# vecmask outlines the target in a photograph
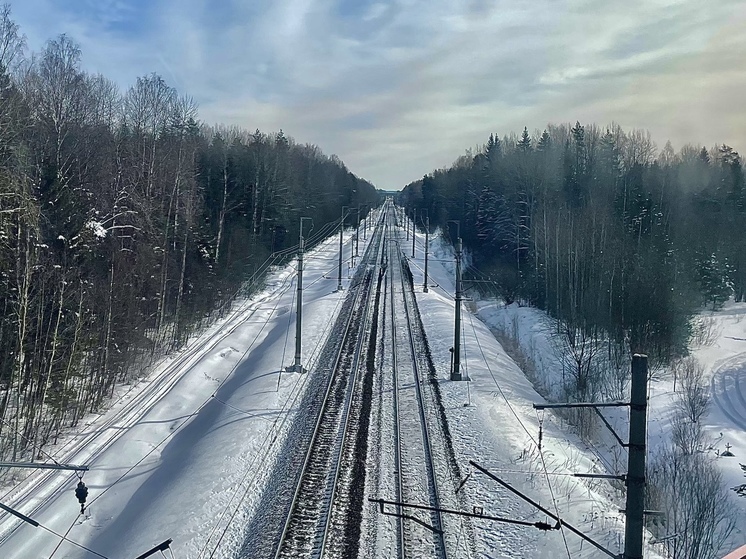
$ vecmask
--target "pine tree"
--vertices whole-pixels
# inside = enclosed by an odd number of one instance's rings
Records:
[[[486,148],[485,155],[490,163],[494,163],[500,157],[502,148],[501,141],[496,134],[490,134]]]
[[[704,297],[706,302],[711,302],[714,310],[720,307],[726,302],[733,292],[733,284],[730,277],[732,273],[731,267],[729,265],[727,259],[720,260],[714,252],[709,257],[701,258],[698,263],[697,269],[701,291]]]
[[[542,134],[537,145],[537,151],[544,153],[548,152],[551,147],[551,138],[549,134],[545,128]]]
[[[706,148],[702,147],[699,153],[699,157],[700,161],[707,165],[709,165],[710,161],[710,157],[708,152]]]
[[[525,153],[531,151],[531,139],[526,126],[524,128],[521,138],[518,143],[517,146],[520,151]]]

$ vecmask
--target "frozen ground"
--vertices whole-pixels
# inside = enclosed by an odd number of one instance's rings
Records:
[[[32,515],[43,525],[107,557],[133,557],[170,537],[175,558],[231,557],[242,540],[245,521],[250,516],[277,450],[292,420],[295,403],[308,375],[278,374],[292,359],[295,316],[293,270],[289,267],[274,274],[266,291],[182,351],[189,359],[170,369],[168,360],[147,374],[104,414],[87,418],[84,426],[50,451],[71,462],[88,462],[92,469],[84,478],[90,488],[89,513],[80,518],[72,491],[77,480],[73,475],[57,474],[64,490]],[[624,522],[618,511],[622,496],[607,483],[582,481],[570,476],[573,471],[598,471],[597,460],[564,426],[546,416],[541,454],[537,447],[539,419],[530,405],[542,399],[481,320],[465,312],[462,363],[472,382],[452,382],[448,380],[453,312],[451,257],[441,242],[435,239],[429,267],[433,289],[417,295],[441,383],[460,467],[470,476],[463,489],[475,506],[483,506],[486,514],[524,520],[547,520],[546,516],[525,505],[469,466],[468,461],[475,460],[617,553],[620,548]],[[533,529],[479,520],[475,525],[480,558],[599,557],[600,553],[568,531],[543,533]],[[304,361],[311,365],[342,298],[336,289],[337,238],[331,238],[307,257],[304,299]],[[0,530],[7,538],[0,545],[0,557],[86,559],[97,556],[39,528],[23,525],[8,537],[17,522],[3,515]],[[103,449],[84,445],[86,434],[115,431],[118,436]],[[34,506],[31,498],[21,496],[21,486],[1,501],[24,511]],[[422,285],[422,238],[418,234],[416,255],[411,265],[416,285]],[[153,384],[160,384],[151,399],[133,409],[129,405]],[[345,241],[345,258],[349,257],[349,243]]]
[[[462,336],[462,368],[472,382],[449,382],[450,351],[453,341],[453,254],[438,236],[432,242],[428,269],[430,290],[417,296],[432,351],[443,382],[441,388],[448,404],[447,411],[462,469],[472,474],[465,486],[475,505],[483,506],[486,514],[530,521],[547,521],[548,517],[514,498],[496,483],[469,466],[469,460],[475,461],[549,509],[614,553],[621,552],[624,527],[623,517],[618,512],[623,502],[622,494],[606,482],[583,480],[571,477],[574,472],[600,472],[597,459],[580,440],[548,415],[544,418],[542,452],[538,451],[539,418],[531,404],[544,401],[481,320],[470,312],[464,312]],[[535,529],[478,520],[476,536],[482,557],[602,557],[602,553],[567,530],[542,533]],[[422,243],[418,243],[412,267],[416,286],[424,283]],[[647,557],[656,557],[654,551],[647,550]]]
[[[134,557],[168,538],[172,538],[175,557],[230,557],[243,537],[242,525],[267,473],[271,468],[273,455],[287,429],[307,376],[278,372],[293,359],[295,318],[295,275],[291,265],[270,275],[267,289],[253,300],[236,303],[236,312],[192,342],[178,355],[165,360],[131,387],[122,387],[123,394],[107,412],[89,417],[55,447],[47,448],[52,455],[71,463],[87,463],[92,470],[83,477],[90,490],[88,513],[80,517],[73,490],[77,480],[72,474],[56,473],[55,480],[64,490],[31,516],[45,526],[108,557]],[[304,277],[304,364],[311,367],[345,292],[337,294],[337,237],[331,238],[307,255]],[[0,526],[0,558],[88,558],[96,556],[41,529],[20,523],[4,514]],[[36,502],[21,491],[34,482],[33,478],[8,492],[2,502],[28,514]],[[101,449],[101,436],[91,443],[90,434],[114,433],[118,436]],[[152,398],[142,402],[137,398],[153,384],[159,385]],[[345,242],[344,257],[349,260],[351,243]]]
[[[746,462],[746,303],[731,302],[718,311],[703,311],[698,318],[705,326],[704,343],[693,342],[690,348],[691,353],[704,367],[710,388],[711,405],[703,421],[703,426],[709,442],[707,451],[723,474],[723,485],[728,488],[746,482],[739,464]],[[529,355],[535,366],[535,379],[546,393],[558,394],[562,382],[561,373],[562,367],[557,348],[553,342],[551,322],[546,315],[539,310],[514,304],[507,307],[497,301],[478,301],[478,316],[493,328],[506,331],[516,338],[525,354]],[[674,412],[674,380],[669,372],[655,370],[649,388],[648,431],[649,457],[653,456],[671,439],[671,419]],[[594,454],[600,458],[599,467],[616,472],[625,468],[626,456],[609,437],[602,437],[602,441],[593,446]],[[741,546],[746,539],[746,499],[729,492],[736,518],[736,529],[732,536],[732,547]],[[605,412],[621,433],[626,434],[627,413]],[[720,456],[728,447],[735,457]]]

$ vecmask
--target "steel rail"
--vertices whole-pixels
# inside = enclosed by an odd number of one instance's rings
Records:
[[[425,408],[425,401],[421,386],[422,380],[420,372],[410,310],[410,305],[416,303],[406,296],[411,294],[404,278],[404,274],[402,262],[403,257],[400,245],[397,243],[394,250],[396,255],[396,265],[399,272],[406,328],[408,334],[409,350],[411,352],[416,399],[418,403],[418,412],[422,433],[423,447],[428,475],[428,486],[435,504],[439,510],[441,504],[429,429]],[[443,559],[447,559],[448,553],[443,531],[443,519],[441,514],[436,510],[434,514],[437,526],[435,526],[436,544],[439,549]],[[392,279],[392,301],[394,288]]]
[[[361,322],[362,326],[358,338],[352,366],[353,374],[351,378],[347,404],[344,411],[344,423],[337,457],[334,463],[335,467],[334,480],[330,493],[332,500],[324,517],[324,532],[319,556],[323,558],[328,540],[331,515],[334,507],[334,501],[337,490],[346,438],[349,431],[349,425],[350,411],[356,390],[359,376],[359,362],[362,351],[367,345],[368,338],[367,334],[368,328],[368,320],[371,304],[374,299],[370,288]],[[380,268],[379,255],[383,237],[379,232],[376,236],[372,237],[361,262],[361,265],[372,256],[367,253],[375,243],[374,260],[374,268],[369,272],[371,276],[371,287],[376,276],[376,270]]]
[[[261,306],[262,301],[249,301],[234,311],[234,321],[248,312],[249,316],[235,323],[226,331],[198,342],[195,347],[180,355],[149,383],[146,387],[121,409],[88,434],[82,440],[70,439],[77,444],[61,457],[56,456],[54,460],[66,462],[73,460],[95,442],[100,442],[100,446],[89,454],[84,460],[90,464],[109,448],[130,428],[142,419],[165,394],[172,389],[197,362],[235,331],[238,326],[253,316]],[[17,485],[28,485],[17,492],[10,490],[13,495],[11,503],[30,500],[45,489],[53,476],[62,477],[54,470],[46,470],[40,474],[31,474]],[[55,487],[49,490],[49,494],[40,498],[25,514],[34,515],[53,500],[61,491],[66,481],[60,480]],[[0,545],[12,537],[24,523],[16,522],[4,532],[0,531]],[[173,374],[183,367],[184,373],[180,375]],[[289,287],[282,286],[281,291],[285,292]],[[0,522],[4,521],[0,515]]]
[[[393,274],[387,274],[387,280],[389,284],[390,298],[391,338],[392,362],[393,385],[394,419],[395,460],[397,501],[404,501],[404,494],[402,476],[401,441],[399,419],[399,404],[397,374],[397,367],[398,361],[396,343],[396,323],[394,313],[395,303]],[[396,507],[399,514],[397,524],[399,557],[406,557],[406,540],[404,530],[404,522],[403,513],[401,507]],[[391,246],[387,247],[389,256],[391,251]],[[394,239],[388,239],[389,243],[394,242]]]
[[[355,298],[345,324],[343,338],[336,356],[324,395],[305,456],[299,472],[292,498],[274,556],[277,559],[283,556],[285,544],[290,534],[291,526],[299,504],[301,493],[308,470],[315,453],[318,442],[323,434],[322,430],[326,427],[322,420],[329,409],[330,397],[338,383],[343,357],[349,355],[347,349],[349,338],[353,331],[353,318],[358,316],[357,311],[361,305],[361,300],[367,292],[364,283],[372,280],[372,274],[369,270],[365,270],[364,275],[366,279],[354,286],[350,285],[350,290],[355,289]],[[354,382],[349,381],[342,414],[348,416]],[[361,261],[360,266],[367,266],[367,262],[370,257],[370,244]],[[366,297],[365,304],[363,311],[367,316],[367,308],[370,303],[370,297]],[[362,335],[357,340],[355,355],[360,350]],[[325,515],[328,520],[328,515],[331,511],[331,502]],[[324,534],[321,541],[326,537],[326,526],[329,522],[325,522]],[[339,472],[335,471],[335,480]],[[329,500],[333,500],[333,491]],[[333,466],[338,467],[338,463]]]

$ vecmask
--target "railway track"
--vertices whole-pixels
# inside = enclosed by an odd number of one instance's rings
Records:
[[[357,304],[350,315],[343,344],[334,367],[334,373],[329,384],[296,488],[290,513],[287,517],[275,558],[341,556],[346,546],[344,526],[349,511],[351,490],[355,483],[348,463],[360,421],[360,363],[365,345],[375,278],[377,274],[381,237],[378,232],[361,264],[366,269],[357,294]]]
[[[351,421],[353,396],[357,384],[363,336],[359,332],[367,322],[370,298],[369,293],[372,279],[368,273],[359,294],[362,304],[351,315],[342,352],[335,367],[335,371],[324,398],[315,429],[303,462],[302,472],[297,483],[292,505],[283,530],[275,557],[321,557],[326,546],[340,473],[345,440],[350,436],[350,430],[355,427]]]
[[[389,247],[389,282],[392,364],[394,389],[394,423],[395,461],[397,501],[418,504],[425,504],[434,508],[441,508],[435,460],[432,448],[427,406],[423,392],[423,378],[418,361],[418,347],[416,343],[410,306],[415,304],[413,298],[406,297],[409,287],[405,280],[402,265],[403,256],[398,243],[390,242]],[[442,515],[436,511],[400,510],[397,524],[399,557],[436,557],[447,559],[449,555],[443,532],[444,526]]]
[[[410,307],[416,304],[401,264],[402,255],[389,233],[393,215],[389,215],[379,226],[361,265],[355,288],[348,296],[344,326],[336,326],[332,339],[334,359],[329,377],[314,390],[310,386],[301,407],[308,412],[295,429],[297,435],[286,443],[285,460],[281,458],[273,471],[283,473],[285,480],[271,481],[266,492],[273,497],[259,505],[257,514],[247,529],[247,538],[239,556],[269,558],[310,557],[315,559],[357,557],[360,552],[360,511],[365,493],[367,438],[373,373],[381,373],[375,364],[377,348],[376,325],[386,323],[391,332],[385,339],[390,344],[393,384],[395,446],[394,451],[397,498],[440,508],[437,466],[430,440],[427,396],[422,389],[426,381],[421,373],[418,355],[424,342],[416,339],[420,331],[413,326],[414,318]],[[397,556],[449,558],[448,545],[443,533],[444,523],[439,512],[408,512],[397,520]],[[379,318],[379,303],[387,298],[388,317]],[[391,458],[379,455],[379,461]]]
[[[218,335],[204,338],[178,356],[156,376],[150,380],[148,386],[136,395],[118,411],[100,423],[91,425],[92,429],[81,437],[74,437],[59,449],[53,459],[60,463],[89,464],[115,443],[123,433],[142,419],[163,396],[177,384],[190,369],[234,332],[239,325],[253,316],[270,295],[240,306]],[[53,470],[37,470],[22,480],[4,499],[7,504],[32,517],[53,499],[73,477],[72,473]],[[0,545],[13,535],[24,523],[3,511],[0,515]],[[270,296],[276,297],[291,287],[289,283]]]
[[[372,294],[375,288],[383,233],[379,226],[374,233],[351,284],[348,294],[320,358],[301,403],[293,428],[278,458],[256,513],[249,523],[240,556],[258,558],[346,556],[342,550],[350,548],[346,527],[349,514],[349,493],[357,486],[349,462],[360,425],[361,387],[360,369],[366,355]]]
[[[309,374],[307,389],[297,407],[296,418],[269,477],[268,484],[248,524],[239,557],[255,558],[318,557],[346,558],[358,556],[366,491],[368,427],[370,421],[373,379],[380,371],[383,352],[375,331],[379,327],[391,330],[384,338],[390,344],[392,371],[385,374],[392,386],[396,500],[438,507],[452,505],[452,499],[441,502],[440,488],[447,468],[434,457],[445,455],[440,414],[429,391],[428,365],[423,360],[424,336],[405,259],[393,236],[394,208],[385,210],[363,255],[344,302],[315,367]],[[93,461],[135,423],[198,362],[258,310],[263,301],[240,308],[219,336],[202,340],[194,349],[179,356],[124,408],[96,426],[68,452],[54,457],[59,461],[83,463]],[[466,557],[443,532],[452,526],[436,512],[406,510],[396,521],[397,557]],[[70,481],[72,475],[46,471],[18,489],[16,499],[25,502],[27,515],[36,513]],[[18,525],[0,524],[0,544],[11,535]],[[390,460],[390,456],[378,455],[377,460]],[[52,487],[43,494],[38,487]],[[60,480],[45,483],[55,475]],[[380,303],[389,310],[379,312]]]

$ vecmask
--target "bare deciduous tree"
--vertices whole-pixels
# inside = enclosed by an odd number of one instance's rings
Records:
[[[728,491],[723,485],[722,476],[709,457],[703,453],[685,454],[670,447],[654,457],[649,468],[648,498],[649,508],[665,512],[663,523],[649,521],[648,528],[663,541],[662,545],[669,556],[678,559],[713,559],[719,556],[721,549],[727,542],[735,527],[733,508],[729,501]]]
[[[12,71],[21,61],[23,57],[26,45],[26,37],[20,33],[19,25],[11,19],[11,9],[10,4],[5,3],[0,8],[0,68]]]
[[[680,412],[692,423],[697,423],[707,413],[710,403],[709,391],[704,378],[704,368],[695,357],[690,356],[679,360],[672,365],[675,377],[674,389],[677,393],[676,405]]]

